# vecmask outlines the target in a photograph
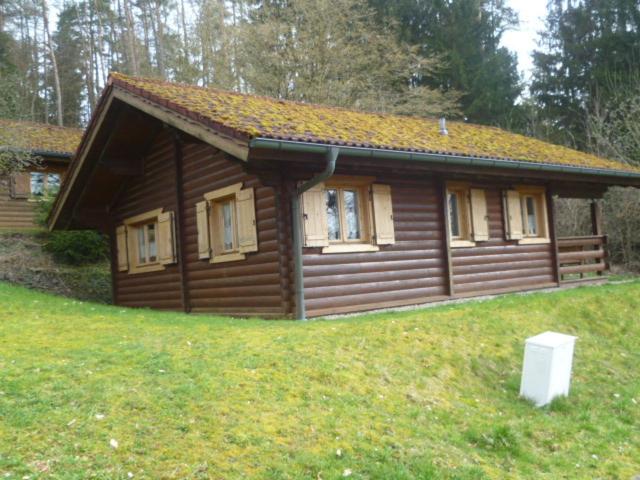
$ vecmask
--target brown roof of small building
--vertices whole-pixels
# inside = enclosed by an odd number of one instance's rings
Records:
[[[114,72],[110,77],[110,83],[208,126],[242,139],[266,138],[324,144],[430,153],[542,163],[580,167],[638,172],[640,168],[492,127],[452,121],[447,122],[448,135],[441,135],[438,120],[417,117],[369,113],[231,92],[215,89],[129,76]]]
[[[39,154],[53,154],[67,156],[72,156],[79,145],[82,135],[82,130],[77,128],[61,127],[45,124],[32,122],[0,119],[0,147],[32,152]]]

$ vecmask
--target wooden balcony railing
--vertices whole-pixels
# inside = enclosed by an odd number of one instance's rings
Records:
[[[581,280],[596,279],[609,269],[606,251],[607,235],[596,235],[594,236],[568,237],[558,238],[558,258],[560,278],[562,282]]]

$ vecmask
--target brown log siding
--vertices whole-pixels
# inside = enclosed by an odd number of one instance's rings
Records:
[[[177,310],[184,309],[195,312],[216,312],[239,315],[284,316],[280,274],[280,261],[275,192],[272,187],[263,186],[257,177],[246,173],[241,163],[230,159],[223,153],[209,146],[200,144],[184,144],[182,148],[181,170],[183,182],[183,232],[175,232],[183,242],[184,253],[178,257],[186,260],[184,268],[185,306],[182,297],[182,276],[178,265],[168,266],[166,270],[141,274],[115,273],[115,299],[119,305]],[[256,211],[259,252],[247,254],[246,260],[217,264],[198,259],[195,203],[202,200],[205,193],[241,181],[244,187],[255,187]],[[120,224],[126,218],[158,208],[176,211],[178,207],[175,184],[175,143],[172,135],[168,130],[158,138],[146,158],[144,175],[129,182],[120,197],[115,210],[115,225]]]
[[[160,207],[167,211],[175,211],[177,207],[175,192],[174,144],[171,132],[166,129],[155,141],[144,161],[144,175],[140,177],[133,177],[127,180],[113,210],[114,228],[128,218]],[[114,272],[114,301],[119,305],[131,307],[148,307],[157,309],[176,310],[183,309],[181,294],[181,277],[178,265],[168,265],[165,270],[145,273],[131,274],[124,272]]]
[[[239,315],[284,316],[280,266],[280,241],[278,229],[277,201],[274,188],[264,186],[256,176],[247,174],[243,163],[228,158],[224,153],[205,145],[187,144],[183,148],[184,227],[184,234],[186,262],[186,284],[190,300],[190,309],[194,312],[217,312]],[[217,264],[212,264],[207,260],[198,259],[197,244],[196,203],[203,200],[204,193],[242,181],[244,189],[252,186],[255,190],[256,216],[259,252],[247,254],[246,260]]]
[[[245,164],[205,144],[188,143],[181,146],[182,210],[184,230],[179,234],[184,250],[180,257],[185,259],[183,269],[173,264],[163,271],[131,275],[124,273],[115,273],[115,298],[120,305],[229,314],[283,317],[292,315],[294,306],[290,200],[295,180],[280,181],[281,175],[290,175],[294,178],[310,178],[311,172],[293,171],[248,173]],[[309,317],[424,303],[449,298],[443,199],[439,179],[423,175],[419,177],[389,173],[380,177],[377,182],[391,184],[396,244],[381,247],[379,252],[336,254],[322,254],[320,248],[304,249],[304,267],[306,307]],[[451,249],[454,296],[469,296],[502,291],[521,290],[552,285],[554,281],[553,251],[551,245],[520,245],[504,238],[501,192],[504,186],[490,184],[477,186],[486,190],[489,220],[490,240],[469,248]],[[196,215],[195,206],[205,193],[238,182],[255,189],[259,252],[248,254],[246,260],[217,264],[198,259]],[[115,212],[115,224],[131,216],[160,207],[177,211],[174,138],[168,130],[157,139],[145,161],[144,177],[132,179],[124,189]],[[182,298],[182,284],[187,294]]]
[[[502,187],[494,185],[478,185],[478,188],[485,188],[489,221],[490,241],[478,242],[475,247],[451,249],[452,258],[454,294],[459,296],[478,295],[499,291],[522,290],[551,285],[555,283],[552,244],[530,245],[518,245],[517,241],[505,241],[505,236],[502,197]]]
[[[447,294],[446,266],[443,251],[444,243],[442,204],[435,179],[430,179],[418,181],[387,177],[378,181],[391,185],[396,241],[394,245],[381,246],[379,252],[372,252],[341,254],[322,254],[320,249],[304,249],[305,296],[308,315],[313,316],[422,303],[443,299]]]

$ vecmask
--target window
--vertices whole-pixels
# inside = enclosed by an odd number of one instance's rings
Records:
[[[175,225],[173,211],[164,212],[161,208],[126,219],[116,230],[116,239],[119,271],[127,271],[131,273],[141,273],[166,269],[166,265],[177,263],[177,257],[175,237]]]
[[[138,264],[141,265],[151,264],[157,262],[157,244],[156,240],[157,222],[149,223],[136,226],[138,245],[137,253],[138,259]]]
[[[521,243],[549,243],[549,235],[546,200],[544,188],[540,187],[530,187],[524,186],[505,192],[504,197],[505,227],[506,235],[507,239],[517,240]]]
[[[246,253],[258,251],[258,245],[253,188],[242,189],[242,183],[239,183],[210,192],[204,195],[205,200],[196,204],[199,255],[199,259],[209,259],[213,263],[243,260]]]
[[[361,192],[355,188],[329,188],[325,191],[328,226],[328,238],[330,242],[363,242],[361,210]]]
[[[55,173],[31,172],[30,175],[30,191],[32,196],[39,197],[48,194],[56,194],[60,185],[60,175]]]
[[[481,189],[469,188],[468,184],[460,183],[451,183],[447,185],[446,204],[446,211],[451,247],[465,247],[474,246],[476,241],[484,241],[489,240],[488,219],[485,192]]]
[[[44,173],[36,172],[30,172],[30,180],[31,194],[34,196],[40,196],[44,195],[45,191],[45,180],[46,176]]]
[[[317,185],[302,195],[302,206],[305,247],[323,247],[322,253],[335,253],[377,251],[380,245],[394,244],[395,239],[391,195],[391,188],[387,185],[373,184],[373,177],[351,177],[336,175],[325,184]]]

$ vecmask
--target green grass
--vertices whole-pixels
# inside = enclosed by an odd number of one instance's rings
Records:
[[[306,323],[230,319],[135,310],[78,302],[0,283],[0,478],[104,479],[135,478],[186,478],[335,479],[349,472],[354,479],[612,478],[629,479],[640,472],[640,323],[640,281],[625,284],[583,288],[549,294],[513,295],[489,301]],[[550,329],[578,336],[571,395],[539,410],[518,397],[524,338]]]

